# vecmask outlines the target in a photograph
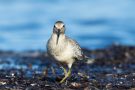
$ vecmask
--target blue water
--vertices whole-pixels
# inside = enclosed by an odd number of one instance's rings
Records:
[[[81,47],[92,49],[101,48],[111,45],[112,43],[116,43],[124,45],[135,45],[135,35],[134,37],[135,31],[135,0],[0,0],[0,49],[3,50],[15,50],[19,51],[26,50],[35,50],[40,49],[45,50],[46,43],[51,34],[53,26],[53,25],[57,20],[61,20],[65,22],[66,26],[66,34],[70,37],[77,40]]]

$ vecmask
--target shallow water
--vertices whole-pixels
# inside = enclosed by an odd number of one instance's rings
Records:
[[[135,1],[133,0],[114,0],[110,1],[106,0],[99,1],[95,0],[88,0],[84,1],[80,0],[73,0],[75,1],[69,0],[68,1],[62,0],[8,0],[1,0],[0,3],[0,49],[7,50],[17,50],[21,51],[24,50],[45,49],[45,45],[52,31],[52,28],[55,21],[60,20],[64,21],[66,25],[66,33],[71,37],[77,40],[80,44],[83,47],[92,49],[97,48],[101,48],[109,45],[113,43],[118,43],[128,45],[135,45],[134,39],[135,40],[134,34],[135,32]]]

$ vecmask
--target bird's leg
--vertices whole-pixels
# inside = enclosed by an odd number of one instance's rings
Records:
[[[71,75],[71,69],[70,67],[68,71],[66,75],[65,73],[65,77],[59,82],[62,83]]]
[[[67,70],[63,67],[61,65],[62,70],[63,68],[64,74],[65,76],[67,74]]]

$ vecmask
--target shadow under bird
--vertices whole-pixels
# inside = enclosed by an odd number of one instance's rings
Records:
[[[70,76],[71,72],[71,68],[73,63],[77,60],[88,60],[89,58],[83,54],[82,50],[79,45],[76,41],[70,38],[65,35],[65,26],[63,22],[61,21],[57,21],[54,26],[53,28],[53,32],[50,38],[47,43],[47,51],[48,55],[54,59],[56,62],[57,60],[57,63],[61,65],[61,66],[64,71],[65,77],[59,82],[62,83]],[[68,67],[69,68],[67,72],[66,68],[62,65],[66,64]],[[90,59],[91,63],[95,60],[91,59],[91,61]]]

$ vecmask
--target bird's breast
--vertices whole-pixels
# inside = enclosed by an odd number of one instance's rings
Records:
[[[73,56],[73,52],[72,48],[69,47],[71,46],[65,45],[61,45],[63,46],[57,45],[56,45],[52,47],[52,54],[51,52],[52,55],[57,61],[69,63],[73,62],[72,58]]]
[[[55,35],[53,36],[52,37],[49,42],[48,45],[48,51],[51,56],[56,60],[61,62],[72,63],[73,61],[72,57],[73,59],[73,52],[74,54],[73,48],[71,44],[69,44],[69,42],[65,40],[64,36],[61,36],[59,39],[59,41],[57,45],[56,42],[56,36]]]

